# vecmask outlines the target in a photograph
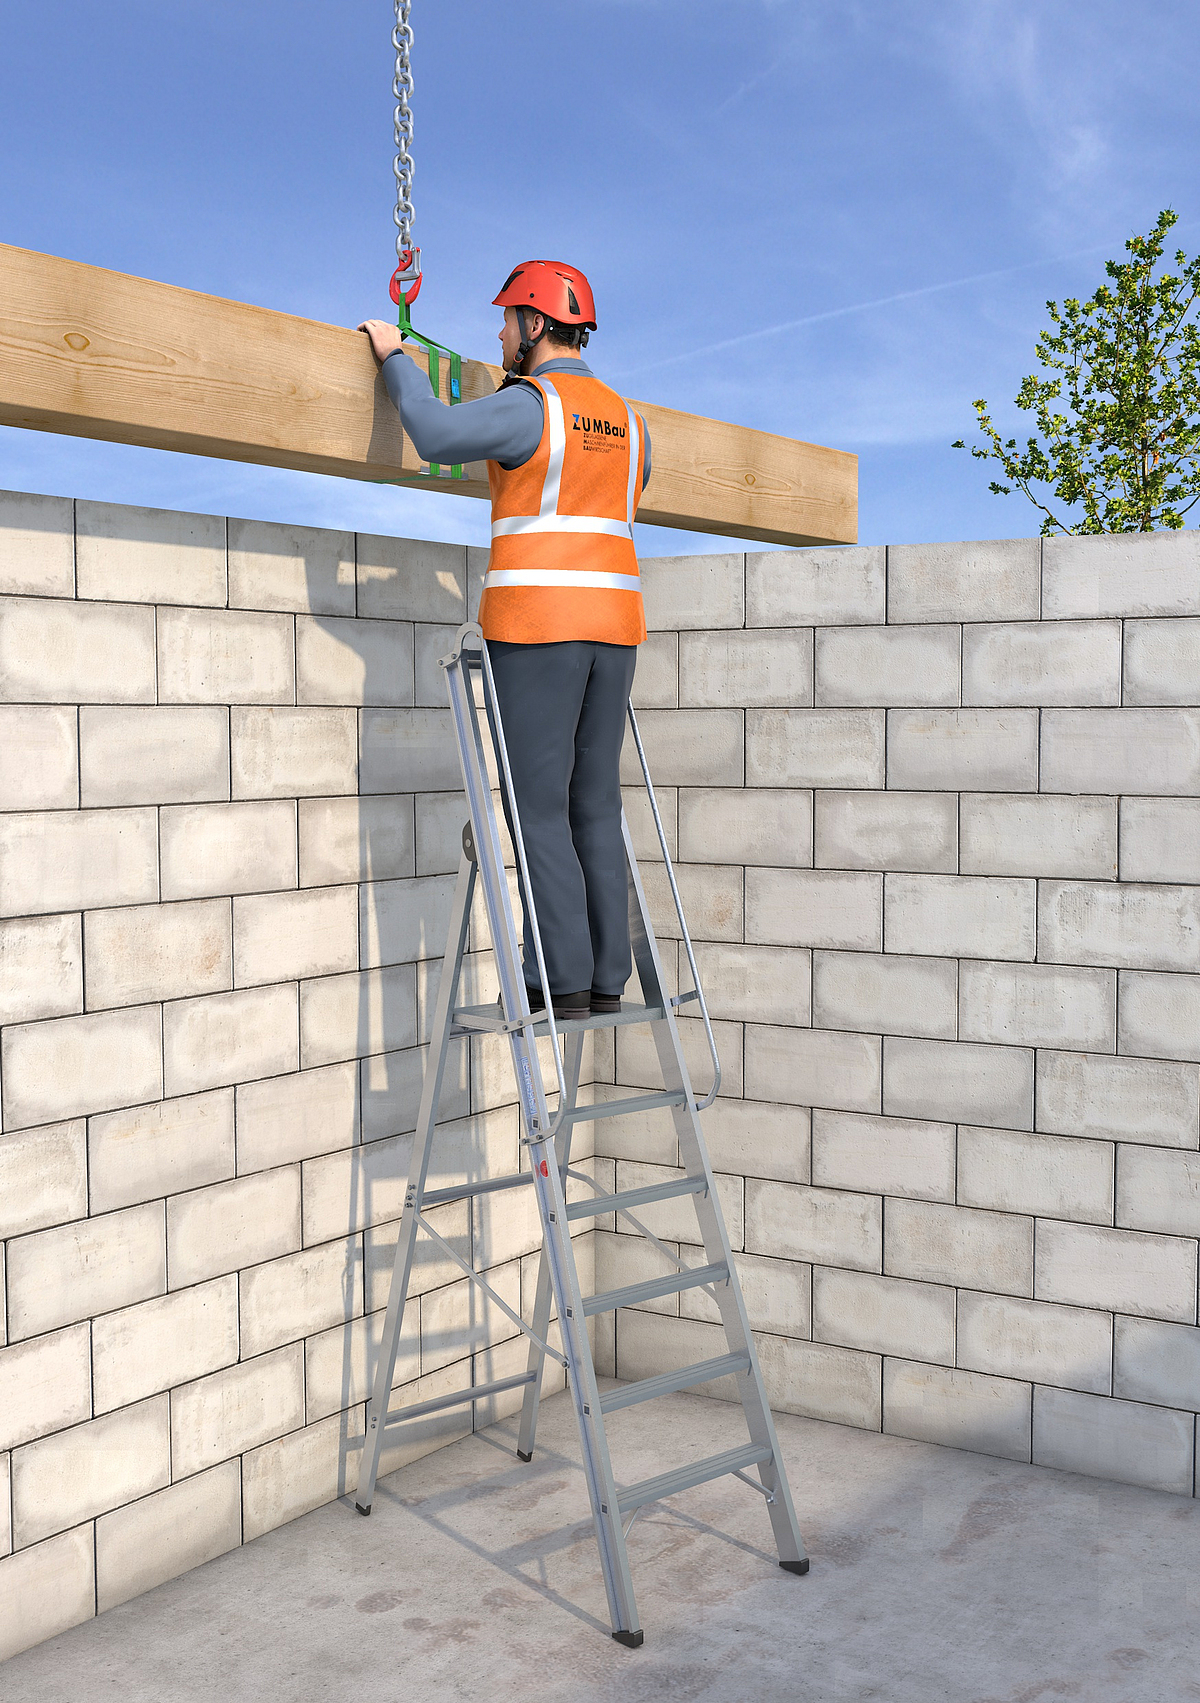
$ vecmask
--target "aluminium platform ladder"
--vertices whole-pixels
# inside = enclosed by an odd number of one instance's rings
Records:
[[[614,1638],[632,1648],[643,1643],[625,1538],[640,1508],[705,1481],[731,1473],[765,1496],[781,1568],[802,1575],[808,1568],[699,1120],[720,1085],[719,1063],[662,824],[632,707],[629,717],[692,976],[693,990],[672,997],[668,992],[627,823],[623,822],[633,954],[644,1004],[625,1004],[618,1015],[555,1021],[533,901],[529,920],[546,1009],[531,1014],[474,689],[477,681],[499,782],[506,798],[522,891],[532,893],[487,649],[478,625],[460,627],[451,654],[442,658],[469,811],[437,998],[407,1187],[356,1495],[359,1513],[371,1511],[386,1427],[524,1386],[517,1452],[522,1461],[532,1457],[544,1358],[564,1365],[575,1411]],[[393,1411],[391,1392],[418,1229],[426,1231],[531,1341],[526,1371]],[[434,1190],[426,1188],[439,1096],[451,1042],[491,1033],[509,1038],[530,1166],[518,1173]],[[649,1399],[726,1376],[734,1378],[749,1433],[745,1444],[625,1487],[613,1476],[604,1415]],[[586,1326],[593,1315],[699,1287],[715,1299],[729,1352],[699,1364],[599,1391]],[[429,1224],[426,1210],[452,1201],[532,1185],[544,1235],[532,1322],[527,1324]],[[574,1124],[671,1108],[685,1176],[667,1182],[608,1195],[569,1162]],[[585,1298],[581,1291],[570,1238],[571,1223],[616,1212],[648,1238],[672,1269],[665,1275]],[[634,1023],[650,1025],[664,1081],[664,1091],[577,1105],[584,1031]],[[476,881],[480,880],[500,985],[500,1006],[456,1006]],[[685,1195],[694,1202],[705,1263],[691,1268],[639,1221],[635,1208]],[[715,1082],[706,1100],[694,1096],[675,1018],[678,1005],[697,1001],[712,1055]],[[536,1042],[549,1035],[559,1103],[550,1110]],[[553,1302],[559,1319],[562,1353],[547,1342]],[[566,1200],[568,1177],[595,1191],[590,1198]]]

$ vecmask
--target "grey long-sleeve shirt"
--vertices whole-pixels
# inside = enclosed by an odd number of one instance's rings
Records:
[[[447,464],[493,459],[508,471],[524,465],[536,451],[542,435],[544,411],[542,395],[532,384],[511,384],[491,395],[448,407],[433,395],[427,372],[397,350],[384,361],[382,371],[391,398],[401,416],[402,423],[419,454],[426,461]],[[595,376],[582,359],[565,357],[543,363],[536,371],[548,375],[558,372]],[[647,484],[651,470],[651,448],[648,430],[644,435],[642,488]]]

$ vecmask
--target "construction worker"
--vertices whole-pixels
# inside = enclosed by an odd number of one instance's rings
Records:
[[[449,408],[435,398],[424,369],[398,354],[402,341],[397,326],[375,319],[363,323],[404,427],[423,460],[446,464],[487,460],[492,506],[492,542],[478,618],[489,647],[555,1015],[565,1019],[615,1012],[632,969],[618,766],[638,645],[646,634],[631,522],[652,465],[646,424],[630,405],[595,377],[580,355],[596,325],[592,291],[583,273],[567,265],[533,260],[513,269],[493,302],[505,309],[500,338],[506,379],[495,394]],[[524,964],[532,1011],[544,1005],[526,906]]]

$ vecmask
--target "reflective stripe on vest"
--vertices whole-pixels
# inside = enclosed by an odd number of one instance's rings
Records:
[[[615,590],[637,592],[640,587],[640,576],[636,574],[612,573],[584,570],[571,570],[520,569],[516,570],[489,570],[485,579],[485,588],[515,586],[556,587]]]

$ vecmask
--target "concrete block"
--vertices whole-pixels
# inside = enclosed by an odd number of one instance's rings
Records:
[[[888,1202],[884,1240],[884,1272],[891,1275],[1001,1293],[1031,1296],[1033,1292],[1034,1258],[1033,1219],[1027,1216],[971,1209],[954,1205],[897,1198]]]
[[[415,1046],[418,1038],[415,974],[414,966],[402,965],[371,971],[328,976],[302,983],[300,994],[301,1062],[303,1068]]]
[[[6,1453],[0,1456],[0,1559],[10,1555],[12,1549],[11,1526],[11,1486],[10,1455]],[[0,1570],[0,1580],[4,1577],[3,1570]]]
[[[647,1030],[630,1027],[620,1030],[617,1051],[617,1080],[627,1086],[662,1090],[663,1076],[654,1044]],[[713,1031],[722,1068],[721,1094],[739,1099],[743,1092],[742,1024],[713,1020]],[[699,1093],[707,1093],[712,1081],[712,1064],[704,1031],[700,1019],[680,1017],[678,1021],[682,1050],[694,1085]],[[779,1033],[790,1034],[804,1032],[788,1030]],[[762,1098],[780,1098],[764,1094]]]
[[[462,1360],[466,1354],[480,1353],[520,1334],[506,1314],[465,1277],[459,1281],[422,1296],[419,1306],[421,1323],[421,1367],[427,1374]],[[516,1259],[488,1271],[488,1283],[515,1312],[520,1308],[520,1263]],[[521,1343],[522,1358],[528,1349]]]
[[[815,796],[815,863],[819,868],[909,870],[958,873],[958,800],[952,793],[870,792],[819,791]]]
[[[462,852],[461,834],[466,821],[467,813],[462,792],[450,793],[424,793],[416,795],[416,850],[415,873],[424,875],[456,872]]]
[[[680,639],[676,632],[657,632],[649,635],[638,648],[635,679],[631,699],[636,709],[678,707],[680,700],[679,671]],[[421,700],[440,703],[445,697],[445,686],[438,669],[437,689],[440,695],[435,698],[431,689],[429,698]]]
[[[1043,1220],[1038,1226],[1035,1298],[1190,1324],[1196,1323],[1196,1242],[1131,1230],[1097,1227]]]
[[[93,1319],[92,1325],[93,1385],[96,1414],[120,1408],[236,1362],[239,1357],[238,1314],[238,1279],[231,1275]],[[242,1353],[254,1352],[244,1344]]]
[[[355,543],[353,535],[329,530],[256,521],[229,519],[229,608],[298,611],[317,615],[355,615]]]
[[[169,1288],[176,1290],[296,1251],[301,1247],[301,1200],[299,1167],[294,1165],[241,1177],[168,1199],[166,1206]]]
[[[361,1406],[344,1417],[340,1412],[246,1453],[241,1460],[244,1540],[248,1542],[355,1489],[361,1455],[361,1441],[350,1442],[356,1432],[361,1439],[364,1420]]]
[[[1034,709],[899,709],[888,712],[887,783],[890,787],[917,790],[989,790],[1001,792],[1036,792],[1038,784],[1038,712]]]
[[[242,1272],[239,1280],[240,1300],[241,1352],[247,1358],[315,1333],[363,1313],[363,1257],[360,1237],[301,1250]]]
[[[820,1028],[923,1035],[953,1040],[957,1032],[956,995],[958,965],[954,960],[910,957],[878,953],[817,951],[813,959],[813,1022]]]
[[[320,705],[412,705],[415,691],[412,624],[408,622],[347,618],[299,616],[296,621],[296,703]]]
[[[1041,789],[1052,792],[1192,795],[1200,791],[1200,709],[1119,709],[1046,710],[1042,716],[1041,745]]]
[[[229,901],[225,898],[92,911],[84,919],[86,950],[86,989],[88,1010],[134,1005],[225,990],[233,984]]]
[[[452,791],[461,786],[461,774],[448,709],[415,708],[405,709],[367,709],[361,715],[361,791],[365,794],[393,793],[409,791]]]
[[[779,630],[758,629],[681,634],[679,641],[679,702],[686,707],[796,706],[813,703],[813,635],[810,628]]]
[[[1115,1223],[1125,1228],[1162,1232],[1179,1236],[1200,1237],[1200,1154],[1123,1144],[1117,1149],[1117,1173]]]
[[[1113,1394],[1120,1398],[1193,1410],[1200,1406],[1200,1331],[1194,1326],[1171,1324],[1153,1320],[1119,1317],[1114,1320],[1113,1367]]]
[[[351,1061],[317,1069],[303,1069],[301,1073],[242,1084],[237,1089],[238,1169],[243,1175],[351,1146],[360,1139],[357,1065]]]
[[[812,1269],[808,1264],[734,1253],[734,1265],[753,1332],[807,1340],[812,1334]],[[715,1304],[701,1289],[680,1295],[681,1316],[719,1324],[720,1316]]]
[[[846,1348],[764,1334],[755,1341],[769,1404],[776,1411],[789,1412],[878,1432],[881,1422],[881,1357]]]
[[[746,1252],[878,1273],[882,1270],[883,1217],[880,1199],[854,1192],[752,1179],[746,1179],[745,1232]]]
[[[1200,798],[1147,798],[1127,797],[1120,799],[1120,879],[1127,882],[1146,881],[1200,883]]]
[[[97,905],[137,903],[157,898],[157,823],[154,809],[121,811],[96,811],[14,814],[0,817],[0,912],[8,916],[76,910]]]
[[[298,1068],[298,989],[295,984],[244,990],[175,1002],[164,1009],[163,1056],[167,1096],[181,1095],[293,1071]]]
[[[179,1099],[158,1100],[143,1106],[90,1118],[88,1128],[88,1165],[92,1210],[99,1213],[193,1189],[233,1176],[235,1169],[233,1090],[225,1089]]]
[[[166,807],[160,811],[161,899],[180,900],[295,887],[297,882],[296,805],[292,800]]]
[[[96,1523],[96,1585],[98,1609],[101,1613],[240,1546],[242,1541],[241,1464],[231,1461],[167,1487],[131,1505],[102,1516]]]
[[[697,1218],[696,1197],[685,1196],[677,1199],[651,1204],[638,1209],[637,1215],[660,1240],[699,1246],[701,1241]],[[716,1175],[717,1195],[732,1248],[741,1248],[745,1240],[743,1182],[740,1176]],[[621,1191],[684,1179],[687,1169],[620,1161],[616,1165],[615,1189]],[[533,1206],[534,1251],[542,1245],[531,1189],[521,1197]],[[495,1217],[502,1219],[507,1203],[496,1200],[489,1203],[496,1208]],[[508,1244],[502,1241],[503,1257],[508,1257],[510,1250]],[[494,1256],[482,1264],[498,1263]]]
[[[743,871],[741,867],[708,863],[695,865],[677,864],[675,873],[689,932],[695,940],[740,942],[744,936],[743,906]],[[653,926],[660,942],[681,938],[681,932],[664,865],[651,862],[641,872]]]
[[[866,1193],[951,1202],[955,1194],[955,1129],[953,1125],[851,1113],[820,1110],[813,1113],[812,1182],[819,1187],[858,1190]]]
[[[245,707],[230,710],[232,795],[237,798],[305,797],[356,793],[358,784],[357,712],[349,708]]]
[[[222,517],[81,501],[75,504],[76,595],[82,598],[114,602],[224,606],[227,600],[226,553],[226,520]]]
[[[749,710],[746,714],[746,782],[748,786],[883,788],[885,784],[885,712],[875,709],[801,708]],[[728,785],[739,781],[720,777]]]
[[[1183,615],[1200,613],[1200,556],[1194,536],[1165,531],[1104,536],[1061,536],[1043,541],[1044,568],[1043,613],[1046,619],[1150,615]]]
[[[94,1527],[89,1523],[8,1557],[0,1566],[0,1660],[5,1660],[95,1616]]]
[[[447,703],[446,675],[438,660],[452,651],[456,627],[452,625],[436,625],[420,623],[413,628],[414,657],[414,694],[406,701],[429,707],[444,708]],[[645,646],[639,650],[638,665],[642,664]],[[674,640],[676,635],[663,635],[664,639]],[[363,624],[360,617],[353,625],[359,626]]]
[[[883,1370],[883,1433],[1020,1461],[1030,1460],[1031,1389],[1030,1384],[966,1371],[918,1364],[910,1361],[886,1359]]]
[[[74,809],[78,802],[78,751],[76,710],[70,706],[1,705],[0,710],[0,810]]]
[[[615,1234],[601,1227],[594,1232],[594,1271],[595,1293],[602,1293],[628,1284],[662,1276],[668,1268],[665,1256],[635,1233]],[[618,1348],[626,1346],[620,1342],[622,1330],[632,1310],[678,1318],[680,1314],[680,1296],[670,1295],[638,1303],[635,1309],[623,1309],[615,1314],[599,1315],[615,1322]],[[707,1314],[695,1312],[688,1316],[708,1318]],[[674,1244],[672,1254],[679,1255],[679,1246]],[[678,1353],[678,1343],[672,1345],[672,1353]],[[531,1263],[536,1267],[536,1256],[531,1256]]]
[[[159,1098],[163,1093],[161,1011],[157,1005],[9,1026],[3,1033],[4,1122],[6,1130],[20,1129]]]
[[[1029,876],[1114,880],[1117,873],[1117,799],[1045,794],[1016,795],[963,793],[958,804],[962,874]]]
[[[0,1450],[9,1450],[92,1417],[91,1352],[87,1322],[0,1349]]]
[[[11,703],[74,703],[153,704],[155,700],[154,612],[151,608],[82,603],[58,598],[0,598],[0,697]]]
[[[813,794],[805,790],[730,788],[679,788],[679,855],[691,863],[717,862],[784,867],[812,867]]]
[[[1071,1053],[1042,1052],[1039,1057],[1037,1079],[1037,1127],[1041,1130],[1103,1138],[1121,1138],[1168,1147],[1197,1148],[1200,1117],[1200,1070],[1194,1065]]]
[[[806,1184],[810,1179],[810,1114],[806,1108],[761,1101],[727,1099],[720,1096],[703,1116],[703,1131],[713,1167],[715,1171]],[[614,1139],[628,1120],[618,1120],[597,1126],[598,1140],[604,1142],[604,1152],[614,1151]],[[636,1157],[633,1153],[616,1154],[620,1157]]]
[[[157,617],[158,697],[161,703],[245,704],[250,703],[295,703],[296,686],[294,622],[290,616],[198,609],[162,609]]]
[[[633,1381],[659,1372],[695,1364],[719,1353],[724,1337],[715,1325],[693,1320],[670,1319],[642,1308],[621,1313],[617,1321],[617,1372],[622,1379]],[[694,1386],[695,1391],[717,1399],[735,1399],[733,1382],[729,1378]]]
[[[1042,882],[1039,894],[1038,944],[1040,958],[1049,962],[1113,965],[1124,968],[1168,970],[1200,970],[1200,891],[1191,886],[1063,882]]]
[[[438,876],[366,883],[359,889],[360,964],[365,968],[437,957],[444,953],[454,885],[452,877]]]
[[[876,873],[747,868],[745,877],[746,897],[746,938],[758,944],[879,951],[882,945],[883,876]]]
[[[0,491],[0,592],[70,598],[74,595],[74,505],[69,498]]]
[[[1067,1390],[1040,1388],[1035,1391],[1032,1457],[1034,1464],[1191,1496],[1193,1487],[1194,1457],[1194,1415]]]
[[[742,786],[744,762],[743,711],[739,708],[709,708],[705,709],[645,710],[638,717],[639,729],[655,786]],[[631,737],[626,739],[622,752],[620,777],[624,786],[642,785],[642,772]]]
[[[307,1339],[304,1350],[307,1419],[309,1423],[367,1401],[371,1397],[385,1314],[380,1311]],[[400,1341],[392,1389],[415,1381],[419,1370],[418,1308],[413,1308],[406,1318]],[[299,1346],[277,1352],[290,1354],[301,1351]]]
[[[1123,971],[1119,980],[1118,1028],[1120,1052],[1130,1054],[1184,1060],[1200,1060],[1200,976],[1133,971]]]
[[[385,1307],[389,1298],[400,1224],[393,1220],[366,1230],[362,1236],[366,1310],[373,1313]],[[415,1297],[458,1281],[462,1270],[441,1247],[428,1236],[419,1235],[415,1244],[408,1294]],[[429,1223],[460,1257],[469,1261],[472,1256],[470,1202],[462,1200],[428,1210]]]
[[[816,1340],[887,1354],[897,1354],[950,1365],[954,1362],[955,1328],[955,1291],[929,1283],[908,1282],[863,1272],[817,1267],[813,1274],[813,1333]]]
[[[359,533],[357,540],[358,615],[459,625],[468,618],[465,603],[466,549],[460,545]]]
[[[880,1070],[881,1042],[877,1036],[818,1030],[747,1025],[745,1039],[745,1084],[751,1096],[801,1105],[871,1112],[880,1111]]]
[[[640,860],[653,865],[661,861],[661,844],[645,787],[622,787],[621,795],[635,855]],[[672,858],[678,860],[678,799],[681,788],[656,788],[659,817]],[[443,858],[443,868],[456,868],[461,854],[461,824],[456,834],[453,813],[445,812],[446,853]],[[700,862],[743,861],[735,856],[723,859],[715,855],[711,846],[701,846]],[[712,789],[711,797],[743,796],[734,789]],[[461,799],[457,813],[462,814]]]
[[[1014,1131],[976,1128],[963,1125],[958,1132],[958,1199],[961,1204],[987,1209],[1109,1225],[1113,1222],[1114,1150],[1112,1143]]]
[[[12,1241],[8,1248],[9,1341],[14,1342],[159,1295],[167,1289],[163,1205],[157,1202],[47,1230]]]
[[[678,1162],[678,1142],[671,1114],[660,1108],[654,1111],[626,1114],[619,1118],[580,1126],[585,1140],[590,1135],[596,1150],[605,1160],[628,1159],[671,1165]],[[714,1114],[727,1108],[736,1108],[745,1104],[747,1112],[760,1109],[757,1105],[719,1098],[704,1116],[705,1140],[711,1142]],[[626,1097],[626,1091],[607,1082],[594,1082],[590,1091],[592,1103],[599,1103]],[[746,1153],[753,1151],[754,1127],[751,1122],[740,1132],[747,1138]],[[740,1152],[739,1127],[730,1125],[731,1151]],[[741,1169],[736,1160],[718,1165],[714,1157],[714,1168],[737,1172]],[[800,1118],[807,1114],[797,1114],[793,1108],[780,1108]],[[476,1106],[486,1103],[476,1100]]]
[[[414,874],[413,796],[409,795],[385,795],[374,797],[347,797],[300,800],[299,807],[300,886],[307,887],[332,885],[343,882],[407,877]],[[459,798],[457,812],[465,817],[465,807]]]
[[[368,1143],[415,1128],[427,1052],[428,1048],[418,1047],[380,1055],[372,1055],[360,1063],[360,1098],[363,1141]],[[439,1120],[464,1117],[469,1109],[468,1063],[465,1049],[458,1049],[448,1064],[439,1103]]]
[[[968,877],[889,873],[884,882],[884,938],[888,952],[954,957],[1033,961],[1036,942],[1036,885],[1033,879]]]
[[[72,915],[20,918],[0,924],[0,1024],[18,1023],[82,1011],[82,942],[79,916]]]
[[[963,702],[967,704],[1049,706],[1116,705],[1122,702],[1121,683],[1122,633],[1119,621],[1033,622],[968,625],[963,630]]]
[[[967,960],[961,964],[959,978],[959,1033],[963,1040],[1110,1051],[1115,1049],[1116,1023],[1116,974],[1113,970],[1058,968],[1053,964],[1011,964]]]
[[[13,1529],[14,1546],[20,1549],[163,1487],[170,1479],[167,1399],[165,1395],[33,1441],[14,1453],[12,1463]]]
[[[802,950],[751,945],[723,945],[700,943],[696,947],[697,962],[711,1015],[734,1020],[806,1025],[811,1021],[810,980],[810,954]]]
[[[1032,1128],[1034,1056],[1031,1049],[983,1046],[960,1042],[888,1037],[883,1044],[883,1112],[888,1115],[1021,1128]]]
[[[831,549],[774,550],[746,555],[746,626],[753,627],[835,626],[844,624],[883,623],[886,619],[885,547],[877,546]]]
[[[302,1344],[297,1343],[222,1370],[171,1392],[171,1452],[173,1473],[177,1479],[193,1474],[300,1427],[304,1422],[304,1368]]]
[[[486,1004],[500,999],[499,977],[493,953],[488,950],[464,954],[456,1000],[458,1004]],[[418,1038],[422,1044],[428,1042],[432,1034],[434,1010],[445,959],[426,959],[411,967],[416,983]],[[591,1062],[585,1049],[584,1066]],[[392,967],[396,973],[402,973],[404,967]],[[585,1036],[584,1046],[587,1050],[591,1044]],[[553,1073],[552,1052],[548,1068]],[[502,1045],[499,1052],[504,1055],[506,1050]],[[510,1051],[506,1062],[511,1062]]]
[[[0,1238],[18,1235],[85,1217],[88,1210],[88,1172],[83,1119],[0,1136]]]
[[[1130,620],[1125,625],[1124,682],[1122,702],[1132,705],[1195,705],[1200,695],[1200,619],[1193,617],[1173,620]]]
[[[358,888],[350,884],[273,894],[237,897],[233,901],[233,958],[235,981],[241,987],[358,970]]]
[[[950,621],[1009,621],[1036,620],[1040,617],[1041,544],[1036,538],[890,546],[887,553],[887,621],[894,623]]]
[[[826,628],[817,632],[815,652],[815,702],[820,705],[959,705],[961,630],[956,624],[904,628],[879,626]]]
[[[80,709],[80,800],[83,807],[181,803],[229,799],[229,712],[221,707],[109,707],[87,704]]]
[[[1113,1320],[1109,1313],[963,1290],[958,1293],[957,1330],[957,1360],[960,1367],[979,1372],[1106,1395],[1110,1393],[1112,1357]]]
[[[643,558],[640,563],[641,582],[647,627],[652,631],[661,630],[742,628],[745,624],[744,555],[737,553]]]

